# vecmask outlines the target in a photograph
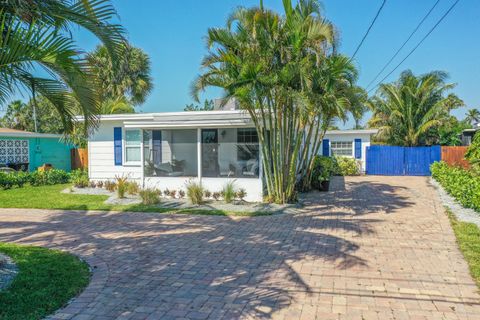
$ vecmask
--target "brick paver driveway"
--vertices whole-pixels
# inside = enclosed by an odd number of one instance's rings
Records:
[[[83,294],[54,316],[63,319],[167,319],[171,318],[210,319],[266,318],[287,319],[480,319],[479,295],[460,252],[457,248],[452,230],[434,191],[425,178],[409,177],[357,177],[346,179],[346,190],[325,194],[310,194],[303,213],[295,215],[288,214],[268,217],[243,218],[149,214],[129,214],[70,212],[31,210],[0,210],[0,240],[64,249],[85,257],[94,268],[92,282]]]

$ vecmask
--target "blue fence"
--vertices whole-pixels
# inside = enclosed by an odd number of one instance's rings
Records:
[[[372,146],[367,147],[366,164],[366,173],[372,175],[381,175],[400,176],[404,175],[411,176],[428,176],[431,174],[430,170],[430,166],[433,162],[441,160],[441,146],[423,147],[410,147],[388,146]]]

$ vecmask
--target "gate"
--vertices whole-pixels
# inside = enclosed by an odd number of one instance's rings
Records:
[[[388,146],[372,146],[367,147],[366,164],[366,173],[372,175],[382,175],[399,176],[403,175],[410,176],[427,176],[431,174],[430,170],[430,166],[433,162],[441,160],[441,150],[440,146],[424,147],[410,147]]]

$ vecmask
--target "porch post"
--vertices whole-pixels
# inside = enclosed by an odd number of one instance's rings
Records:
[[[145,163],[144,156],[144,130],[142,129],[140,130],[141,136],[141,153],[140,151],[141,159],[141,176],[142,184],[141,182],[142,188],[145,188],[145,174],[144,167]]]
[[[197,128],[197,175],[199,182],[200,183],[201,183],[202,177],[202,143],[201,128]]]

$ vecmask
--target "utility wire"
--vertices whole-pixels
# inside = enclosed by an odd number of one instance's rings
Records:
[[[351,60],[353,60],[360,48],[363,44],[365,40],[372,28],[380,14],[387,0],[383,0],[382,4],[376,14],[374,18],[366,32],[361,41],[357,47],[354,53],[350,59]]]
[[[400,52],[410,40],[413,36],[419,29],[432,12],[438,4],[439,4],[440,0],[437,0],[435,3],[423,18],[405,41],[401,46],[390,59],[377,74],[368,84],[366,87],[367,90],[378,78],[385,70],[398,55]]]
[[[369,93],[375,89],[377,87],[394,72],[398,69],[399,66],[404,63],[428,37],[438,26],[446,17],[453,9],[458,3],[461,0],[456,0],[440,19],[430,30],[420,41],[408,54],[400,63],[379,82],[371,89],[367,92]]]

